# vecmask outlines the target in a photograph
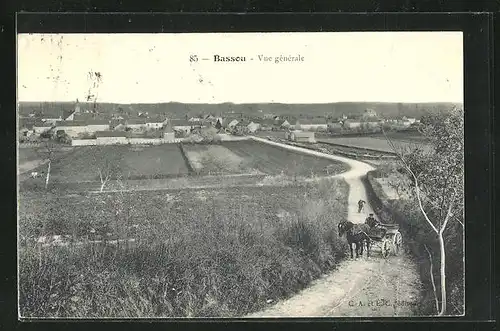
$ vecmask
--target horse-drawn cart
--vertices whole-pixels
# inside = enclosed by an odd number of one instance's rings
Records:
[[[402,236],[399,230],[399,225],[395,224],[387,224],[379,223],[376,228],[378,228],[382,234],[380,235],[373,235],[369,234],[370,239],[374,242],[379,243],[383,257],[386,258],[388,257],[392,250],[393,254],[396,255],[400,252],[402,245]]]

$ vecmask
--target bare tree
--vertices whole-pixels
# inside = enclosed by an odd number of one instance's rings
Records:
[[[56,149],[56,145],[53,141],[49,140],[42,142],[42,146],[35,151],[44,159],[47,160],[47,170],[45,184],[45,190],[46,188],[47,190],[50,177],[51,167],[52,162],[54,159]]]
[[[98,172],[101,185],[100,186],[100,192],[103,192],[104,189],[109,180],[118,173],[119,167],[115,160],[111,157],[113,155],[101,153],[102,150],[97,146],[92,146],[94,166]]]
[[[429,115],[423,122],[421,130],[422,134],[429,138],[432,148],[430,152],[418,147],[411,150],[397,147],[383,130],[384,135],[392,149],[397,155],[411,182],[410,191],[417,200],[419,209],[426,222],[436,235],[439,243],[440,253],[440,287],[441,305],[437,312],[439,316],[445,315],[447,310],[446,275],[446,255],[444,234],[451,219],[456,219],[463,226],[459,219],[461,214],[463,218],[463,181],[464,167],[463,112],[457,109],[448,112]]]

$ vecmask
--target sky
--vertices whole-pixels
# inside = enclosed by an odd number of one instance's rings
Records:
[[[17,47],[18,101],[87,101],[126,103],[157,103],[161,102],[216,103],[228,102],[241,103],[323,103],[349,101],[410,102],[452,102],[463,103],[463,37],[461,32],[334,32],[302,33],[264,33],[102,34],[18,34]],[[215,54],[222,56],[246,56],[246,62],[213,62]],[[304,61],[275,63],[275,58],[281,56],[302,56]],[[272,61],[260,62],[259,55],[270,57]],[[190,55],[198,55],[199,62],[190,62]]]

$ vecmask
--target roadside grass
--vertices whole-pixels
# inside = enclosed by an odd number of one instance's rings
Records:
[[[287,187],[235,188],[213,191],[183,191],[176,195],[169,195],[162,192],[135,192],[97,195],[85,200],[56,196],[22,200],[19,218],[19,276],[21,317],[229,317],[241,316],[262,309],[271,302],[288,297],[301,289],[323,273],[334,268],[344,257],[346,245],[337,235],[337,223],[347,215],[348,185],[341,179],[330,179],[311,184],[296,183]],[[69,245],[62,247],[53,246],[43,247],[35,242],[39,237],[54,234],[72,236]],[[110,244],[110,239],[136,239],[134,244]],[[89,243],[97,238],[102,243]]]

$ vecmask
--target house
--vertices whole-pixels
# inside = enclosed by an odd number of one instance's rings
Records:
[[[175,132],[176,131],[182,131],[186,133],[190,133],[193,126],[193,123],[189,122],[188,120],[176,119],[172,119],[168,121]]]
[[[260,129],[260,124],[252,121],[253,122],[250,122],[247,126],[247,128],[248,132],[253,133]]]
[[[202,120],[202,118],[198,117],[192,117],[187,121],[192,122],[201,122]]]
[[[134,131],[142,131],[146,129],[147,128],[146,123],[146,119],[140,118],[142,119],[137,118],[135,119],[128,119],[125,121],[125,125],[127,129]]]
[[[274,120],[270,119],[272,118],[262,119],[262,118],[260,119],[254,119],[253,122],[259,124],[260,126],[260,128],[259,129],[263,131],[271,131],[274,125]]]
[[[69,112],[63,115],[63,120],[67,121],[71,121],[75,120],[75,112]]]
[[[75,104],[75,108],[70,110],[64,109],[62,112],[62,119],[60,120],[68,121],[72,121],[76,119],[75,116],[77,116],[82,113],[81,110],[79,102],[79,100],[77,99]]]
[[[46,132],[52,129],[54,126],[52,122],[37,122],[33,125],[33,129],[34,133],[39,134]]]
[[[30,128],[27,126],[22,127],[19,131],[19,136],[22,137],[29,137],[33,134],[34,134],[33,126],[31,124],[31,128]]]
[[[362,116],[365,118],[368,118],[377,117],[377,113],[373,109],[367,108],[363,114]]]
[[[320,130],[325,130],[325,132],[328,126],[328,125],[325,118],[306,118],[300,120],[300,129],[305,130],[315,130],[313,131]],[[298,129],[297,127],[294,129]]]
[[[248,126],[250,123],[249,121],[245,120],[240,120],[242,121],[238,121],[232,128],[229,129],[233,131],[233,133],[242,134],[246,134],[248,131]]]
[[[286,127],[286,129],[291,130],[300,130],[300,122],[299,120],[294,118],[289,118],[291,119],[287,119],[288,124],[289,123],[288,127]]]
[[[146,128],[151,129],[159,129],[163,127],[167,122],[167,119],[157,118],[155,119],[150,119],[146,120]]]
[[[343,124],[342,122],[331,122],[327,124],[328,126],[328,131],[335,132],[340,132],[342,130]]]
[[[226,128],[232,130],[230,129],[234,129],[239,122],[238,120],[234,119],[226,119],[226,121],[225,125],[222,125]]]
[[[344,128],[347,128],[352,129],[361,127],[362,123],[361,121],[354,120],[348,119],[344,121]]]
[[[403,123],[409,123],[410,125],[416,122],[416,119],[414,118],[407,118],[405,115],[402,119]]]
[[[290,124],[291,125],[289,121],[285,119],[283,120],[278,120],[277,122],[277,126],[282,129],[286,129],[290,128]]]
[[[344,114],[342,114],[338,119],[339,122],[342,122],[348,119],[346,115]]]
[[[89,132],[106,131],[110,130],[110,121],[102,119],[90,119],[92,120],[87,120],[86,122],[88,129]]]
[[[315,138],[315,134],[314,132],[296,131],[292,131],[289,135],[289,140],[296,142],[303,143],[314,143],[316,142]]]
[[[99,132],[95,132],[96,142],[97,145],[120,144],[126,144],[128,136],[129,136],[127,132],[107,131],[97,131]]]
[[[95,132],[88,127],[86,121],[61,121],[56,123],[55,130],[57,131],[61,130],[63,131],[69,136],[73,138],[80,136],[82,134],[87,133],[91,133]],[[109,123],[108,126],[109,128]]]
[[[41,121],[45,123],[47,123],[51,125],[55,124],[57,122],[62,120],[62,118],[60,115],[59,117],[55,118],[57,117],[52,117],[42,118]]]
[[[220,130],[223,128],[222,123],[222,119],[220,118],[219,117],[213,125],[215,129]]]
[[[401,126],[406,128],[407,127],[412,126],[410,125],[416,121],[413,118],[411,122],[406,116],[404,116],[400,119],[396,120],[397,126]]]
[[[366,121],[368,122],[363,122],[363,127],[370,129],[381,127],[383,122],[381,121]]]
[[[110,130],[120,131],[124,131],[126,129],[125,120],[115,119],[111,119],[109,123],[110,127]]]

